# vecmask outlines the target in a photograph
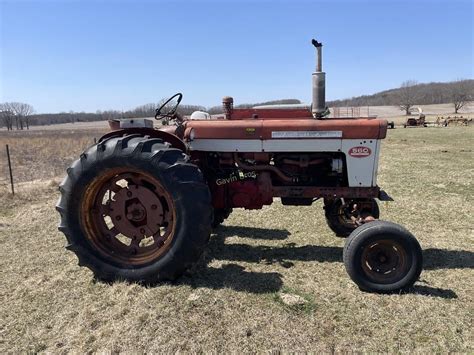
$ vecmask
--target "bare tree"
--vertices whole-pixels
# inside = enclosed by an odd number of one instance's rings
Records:
[[[152,103],[148,103],[150,104],[145,104],[137,107],[132,111],[133,113],[133,115],[136,115],[138,117],[150,117],[154,116],[157,105]]]
[[[403,82],[400,88],[399,97],[399,105],[401,110],[405,111],[406,115],[410,115],[410,110],[414,105],[416,101],[417,97],[417,92],[416,87],[418,84],[418,82],[413,80],[408,80]]]
[[[454,106],[455,112],[456,113],[465,106],[468,102],[472,100],[474,95],[473,94],[470,86],[468,80],[464,79],[459,79],[452,84],[451,89],[451,99]]]
[[[34,111],[33,107],[30,105],[25,103],[17,102],[13,102],[9,103],[11,110],[15,115],[17,129],[23,130],[25,126],[27,130],[28,128],[29,130],[29,117]]]
[[[20,113],[24,119],[26,124],[26,127],[29,131],[29,120],[30,116],[34,113],[34,109],[33,106],[30,105],[25,103],[22,103],[20,107]]]
[[[15,115],[10,104],[11,103],[4,103],[0,104],[0,117],[3,122],[3,123],[7,128],[8,131],[13,129],[13,123]]]

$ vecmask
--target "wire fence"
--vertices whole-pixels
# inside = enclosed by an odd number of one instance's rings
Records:
[[[60,131],[34,132],[33,131],[21,133],[4,133],[0,135],[0,187],[2,191],[6,191],[13,192],[10,177],[10,171],[14,184],[14,190],[21,190],[22,183],[41,180],[48,182],[53,180],[57,181],[61,179],[64,175],[68,166],[72,164],[86,148],[94,144],[98,137],[102,136],[102,132],[92,131],[86,131],[64,132]],[[7,145],[9,146],[10,164],[8,163]]]

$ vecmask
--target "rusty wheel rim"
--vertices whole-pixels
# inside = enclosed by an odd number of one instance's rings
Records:
[[[373,282],[387,284],[396,282],[402,279],[408,271],[409,267],[408,258],[406,250],[402,245],[392,240],[384,239],[386,240],[379,240],[371,243],[365,247],[361,255],[362,268],[367,277]]]
[[[350,203],[346,205],[342,203],[338,210],[337,215],[337,216],[339,223],[347,228],[353,228],[357,227],[357,225],[355,221],[355,219],[352,214],[352,211],[354,204],[351,200]]]
[[[355,228],[359,226],[368,217],[372,217],[371,220],[374,220],[373,214],[374,206],[373,207],[374,202],[368,202],[364,203],[363,201],[350,200],[348,204],[341,204],[338,209],[337,216],[339,223],[347,228]],[[369,206],[370,203],[370,208],[368,208]],[[356,214],[353,212],[357,212]],[[359,209],[359,211],[356,210]]]
[[[141,171],[121,168],[108,170],[94,179],[85,192],[80,211],[85,236],[89,243],[104,257],[117,263],[130,265],[134,266],[148,264],[160,258],[169,248],[174,237],[176,215],[173,200],[170,195],[156,178],[149,174]]]

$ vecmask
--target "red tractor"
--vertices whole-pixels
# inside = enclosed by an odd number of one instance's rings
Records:
[[[248,109],[234,109],[232,97],[223,98],[223,116],[216,118],[198,111],[185,120],[177,110],[183,94],[177,93],[156,110],[156,118],[169,120],[175,124],[162,129],[155,129],[144,119],[123,120],[115,123],[115,129],[101,138],[97,144],[87,149],[67,170],[67,176],[60,185],[61,197],[56,208],[62,217],[59,228],[67,238],[67,248],[77,255],[80,265],[90,268],[99,279],[112,280],[118,279],[149,283],[177,278],[198,259],[206,246],[212,230],[231,214],[234,208],[260,209],[278,197],[284,206],[308,206],[322,197],[327,223],[337,236],[348,237],[343,252],[344,265],[351,278],[361,289],[376,292],[390,292],[408,288],[418,279],[422,268],[422,251],[415,237],[401,226],[379,220],[379,210],[376,200],[391,200],[389,196],[377,186],[376,180],[381,141],[387,134],[387,121],[378,119],[326,119],[328,112],[325,101],[325,74],[322,70],[322,44],[312,40],[318,52],[316,70],[312,76],[313,90],[312,105],[261,106]]]

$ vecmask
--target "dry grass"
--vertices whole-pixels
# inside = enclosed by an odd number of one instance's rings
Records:
[[[0,352],[41,351],[55,352],[116,351],[153,351],[157,352],[192,351],[295,351],[460,352],[473,352],[474,282],[474,210],[473,206],[474,148],[474,128],[421,129],[393,129],[383,146],[379,183],[395,198],[395,202],[380,205],[383,218],[404,224],[417,236],[424,250],[425,269],[411,293],[399,295],[380,295],[363,293],[348,279],[341,261],[343,240],[334,237],[324,222],[321,203],[308,207],[284,207],[278,202],[259,211],[237,210],[212,237],[208,249],[197,267],[176,283],[147,288],[139,285],[122,283],[108,284],[94,282],[91,272],[77,266],[75,256],[63,249],[64,237],[55,229],[59,218],[53,207],[58,196],[56,187],[50,182],[24,183],[15,199],[5,193],[1,194],[0,219],[0,272],[2,283],[0,290]],[[278,296],[281,292],[299,295],[308,302],[302,307],[290,307],[283,304]]]
[[[33,130],[31,131],[14,131],[12,132],[0,131],[0,184],[5,183],[8,177],[8,168],[5,151],[5,145],[9,143],[14,178],[16,182],[20,182],[50,179],[54,177],[61,176],[70,163],[77,158],[80,153],[87,147],[94,143],[94,138],[98,139],[106,131],[88,130],[68,130],[64,131],[52,130],[38,131],[40,130]]]

